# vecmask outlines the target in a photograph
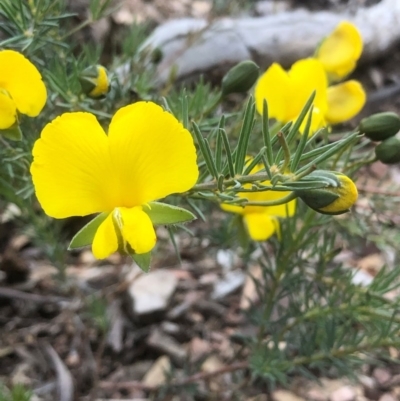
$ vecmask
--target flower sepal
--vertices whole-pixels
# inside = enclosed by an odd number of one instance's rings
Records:
[[[128,252],[134,261],[142,271],[146,273],[149,272],[151,263],[151,252],[146,253],[142,254],[137,254],[133,252]]]
[[[9,128],[0,130],[0,135],[1,135],[6,138],[15,141],[21,141],[22,139],[22,132],[18,123],[16,122],[14,125]]]
[[[93,240],[98,228],[104,221],[108,217],[109,213],[105,212],[98,215],[81,229],[72,239],[68,247],[68,250],[79,249],[92,244]]]
[[[150,202],[143,206],[143,211],[147,214],[154,225],[167,225],[183,223],[191,221],[197,218],[194,214],[187,210],[179,207],[158,202]]]

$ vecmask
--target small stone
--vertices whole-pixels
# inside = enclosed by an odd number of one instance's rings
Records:
[[[356,393],[354,389],[352,387],[348,386],[344,386],[334,391],[330,396],[330,401],[354,401],[356,398]]]
[[[148,346],[162,353],[166,354],[172,358],[177,364],[181,364],[185,361],[186,357],[186,351],[181,344],[176,341],[171,337],[167,335],[158,329],[154,329],[151,333],[147,340]]]
[[[171,363],[169,357],[164,355],[164,356],[159,357],[145,375],[143,379],[142,383],[149,386],[160,386],[166,383],[166,376],[171,369]]]
[[[305,401],[305,399],[300,397],[289,391],[283,390],[276,390],[272,395],[272,397],[273,401]]]
[[[307,400],[312,401],[328,401],[328,397],[321,388],[311,388],[306,394],[306,396]]]
[[[204,372],[208,372],[208,373],[216,371],[217,371],[225,366],[224,365],[217,356],[213,355],[210,356],[206,358],[206,359],[201,366],[201,370]]]
[[[191,361],[194,362],[198,361],[205,356],[205,355],[210,353],[211,349],[210,343],[198,337],[194,337],[191,341],[189,345],[189,353]]]
[[[381,367],[377,367],[379,368],[375,368],[373,372],[373,376],[376,380],[379,385],[379,386],[384,387],[388,384],[392,376],[389,370]]]
[[[380,392],[379,392],[376,380],[372,377],[364,375],[359,375],[358,379],[360,383],[363,387],[365,396],[371,399],[377,400],[379,397]]]
[[[139,315],[147,314],[165,310],[168,306],[169,300],[176,288],[178,280],[175,274],[166,270],[156,270],[149,273],[144,274],[134,281],[128,290],[128,294],[133,301],[133,309],[136,314]]]
[[[393,395],[390,393],[386,393],[382,395],[379,399],[379,401],[397,401],[397,398]]]
[[[245,274],[239,270],[235,270],[227,273],[224,278],[215,283],[214,288],[212,295],[212,299],[221,299],[234,292],[240,288],[243,285],[246,278]]]

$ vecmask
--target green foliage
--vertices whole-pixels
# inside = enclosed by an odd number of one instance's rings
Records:
[[[0,401],[30,401],[32,397],[32,392],[25,387],[25,386],[21,384],[17,384],[8,389],[0,384]]]

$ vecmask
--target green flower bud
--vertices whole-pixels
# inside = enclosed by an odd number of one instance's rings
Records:
[[[223,78],[221,86],[222,90],[222,95],[225,96],[232,93],[242,93],[248,91],[254,84],[257,80],[259,75],[259,68],[257,64],[250,60],[246,60],[239,63],[235,66],[229,70]]]
[[[325,188],[305,190],[299,190],[295,193],[311,208],[322,214],[336,215],[346,213],[357,199],[358,195],[357,189],[353,181],[348,177],[338,172],[325,172],[317,170],[307,176],[308,179],[313,178],[318,179],[318,177],[324,178],[332,181]]]
[[[359,127],[360,132],[364,134],[370,139],[374,141],[382,141],[395,135],[400,129],[400,117],[397,113],[391,112],[382,112],[370,116],[361,120]]]
[[[400,140],[396,137],[392,137],[385,140],[375,147],[375,152],[377,159],[386,164],[394,164],[400,162]]]
[[[95,65],[87,68],[83,71],[79,78],[82,88],[83,92],[90,97],[94,98],[98,98],[105,97],[108,92],[110,88],[109,80],[108,76],[107,71],[103,66],[99,65]]]

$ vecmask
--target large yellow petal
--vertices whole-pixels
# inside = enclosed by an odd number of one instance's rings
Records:
[[[16,107],[14,101],[5,93],[0,90],[0,130],[9,128],[16,122],[17,116]]]
[[[97,259],[103,259],[109,256],[118,250],[118,241],[114,226],[113,220],[112,213],[110,213],[107,218],[103,221],[97,230],[92,244],[92,251],[94,255]]]
[[[295,119],[300,113],[309,97],[310,97],[313,91],[316,91],[316,94],[313,105],[324,114],[327,109],[327,88],[328,84],[325,71],[321,62],[315,59],[309,58],[295,62],[289,71],[289,75],[291,82],[291,90],[287,95],[288,97],[286,101],[288,108],[289,120]]]
[[[277,119],[279,121],[288,122],[287,113],[287,108],[289,107],[286,100],[289,100],[290,84],[290,80],[287,72],[277,63],[273,63],[259,79],[256,84],[255,89],[255,99],[257,111],[261,114],[263,113],[263,102],[266,98],[268,106],[269,117]]]
[[[336,124],[348,120],[358,114],[363,107],[366,101],[366,94],[362,86],[359,82],[352,80],[340,84],[329,87],[328,92],[328,109],[325,115],[326,120],[331,124]]]
[[[119,208],[122,220],[122,235],[124,239],[137,254],[147,253],[152,250],[156,242],[156,234],[152,223],[148,215],[143,211],[141,207],[135,207],[131,208]]]
[[[347,21],[342,21],[336,28],[321,44],[317,51],[316,56],[322,63],[327,72],[337,79],[342,78],[350,73],[356,66],[356,62],[359,58],[362,52],[363,44],[361,35],[355,25]]]
[[[180,193],[188,190],[196,183],[198,176],[198,169],[196,159],[196,151],[191,134],[178,122],[174,116],[164,110],[159,106],[150,102],[139,102],[120,109],[114,116],[111,122],[109,130],[109,139],[110,153],[114,172],[116,176],[116,185],[114,193],[115,204],[121,207],[128,207],[138,206],[164,197],[173,193]]]
[[[46,88],[39,72],[33,64],[21,54],[12,50],[4,50],[0,52],[0,88],[5,89],[10,95],[14,101],[18,110],[23,114],[34,117],[38,115],[44,107],[47,97]]]
[[[63,218],[71,216],[84,215],[100,212],[110,211],[116,206],[112,202],[114,181],[112,177],[113,169],[109,158],[107,136],[93,115],[88,113],[65,113],[45,126],[33,149],[33,160],[31,171],[37,197],[45,212],[50,216],[57,218]]]
[[[276,218],[265,213],[253,213],[244,215],[244,221],[248,230],[250,237],[255,241],[263,241],[269,238],[277,231],[279,227],[279,223]]]

